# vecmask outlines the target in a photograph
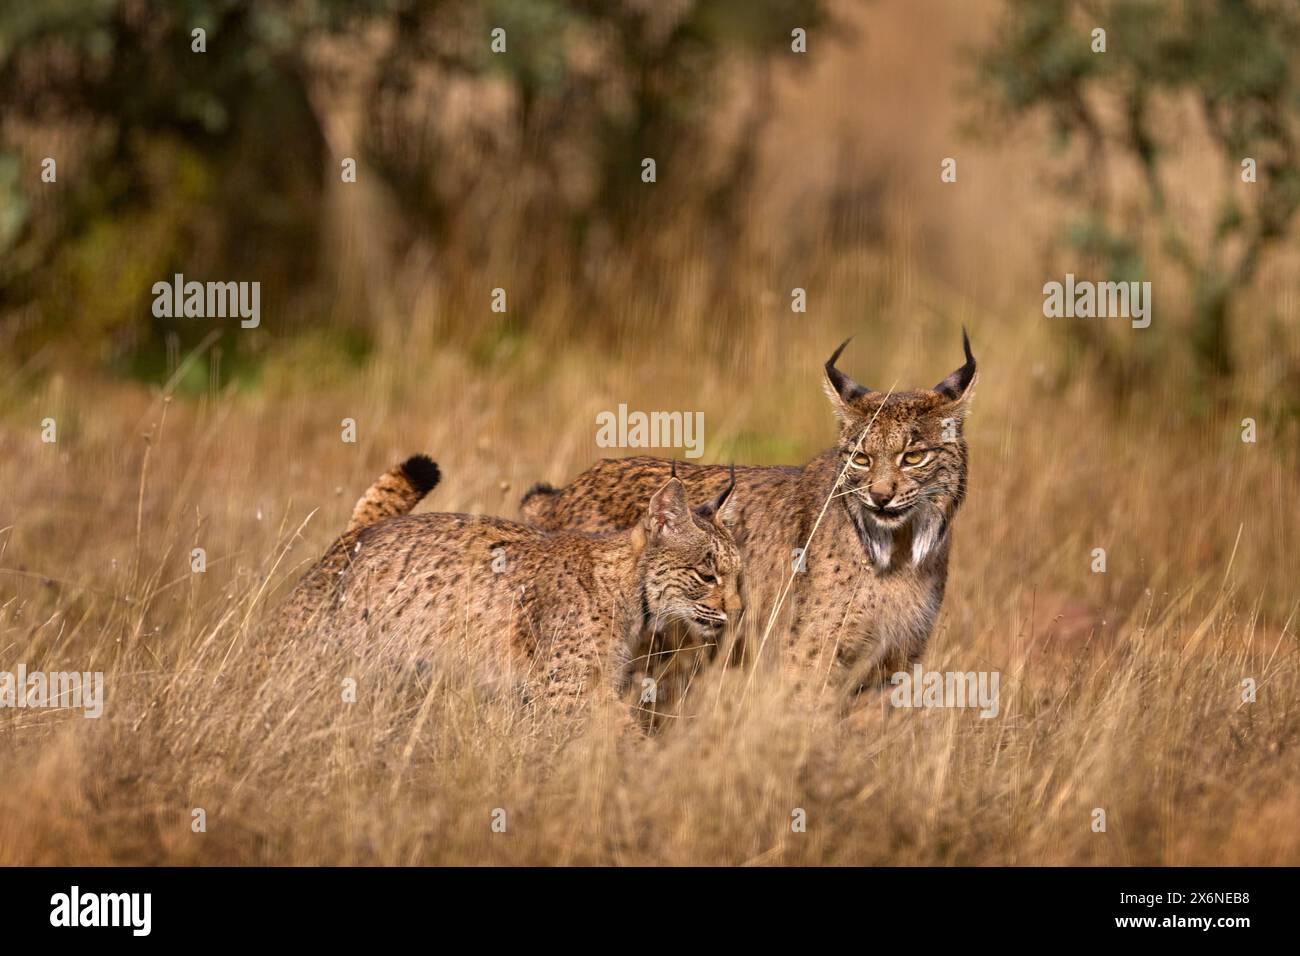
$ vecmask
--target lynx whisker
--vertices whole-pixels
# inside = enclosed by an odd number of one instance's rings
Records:
[[[770,614],[762,636],[756,656],[756,660],[760,660],[778,616],[783,606],[798,569],[792,569],[787,576],[786,582],[777,601]],[[803,546],[803,553],[806,553],[821,524],[830,505],[835,496],[833,492],[827,496]],[[863,442],[877,419],[887,400],[894,393],[895,381],[860,434],[854,448],[860,450]],[[844,481],[849,468],[850,457],[845,460],[836,479],[835,487],[839,487]],[[743,703],[752,687],[756,671],[751,671],[740,700]]]

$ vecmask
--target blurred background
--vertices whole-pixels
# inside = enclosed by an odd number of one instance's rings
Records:
[[[1290,2],[1212,0],[831,2],[827,0],[467,0],[96,1],[5,5],[0,20],[0,336],[11,372],[37,376],[73,366],[159,384],[200,342],[220,359],[193,363],[177,383],[182,391],[245,386],[304,357],[346,367],[385,347],[462,350],[487,363],[556,337],[623,347],[646,331],[727,354],[738,332],[808,327],[790,308],[792,288],[807,289],[810,314],[883,340],[957,309],[951,296],[996,318],[998,332],[1040,321],[1041,285],[1064,275],[1154,282],[1155,326],[1138,335],[1116,322],[1062,321],[1037,373],[1057,384],[1082,372],[1104,374],[1116,398],[1180,389],[1190,412],[1238,378],[1261,403],[1259,417],[1293,424],[1300,399],[1294,302],[1300,14]],[[195,279],[260,281],[264,325],[248,332],[218,321],[154,318],[151,285],[178,272]],[[903,312],[880,313],[899,261],[933,291]],[[507,290],[507,313],[490,311],[492,288]],[[957,182],[940,182],[942,159],[957,160]],[[42,181],[44,158],[57,160],[57,182]],[[1241,182],[1245,157],[1256,160],[1256,182]],[[656,183],[641,180],[645,157],[656,160]],[[1095,27],[1106,29],[1105,52],[1093,52]]]

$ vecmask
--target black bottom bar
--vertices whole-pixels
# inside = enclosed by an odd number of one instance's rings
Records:
[[[34,938],[49,942],[68,937],[215,943],[288,939],[297,943],[367,943],[398,934],[444,943],[476,933],[490,944],[635,940],[645,933],[684,941],[771,942],[775,930],[802,933],[809,942],[850,937],[903,941],[989,943],[1012,931],[1050,931],[1058,941],[1097,938],[1185,941],[1193,936],[1229,945],[1281,933],[1292,923],[1294,871],[1282,869],[748,869],[731,871],[676,869],[603,870],[587,869],[72,869],[0,870],[0,901],[6,944]]]

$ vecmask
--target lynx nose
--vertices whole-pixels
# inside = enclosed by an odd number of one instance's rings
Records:
[[[883,491],[879,490],[875,487],[869,489],[868,494],[871,504],[878,509],[883,509],[892,500],[893,494],[892,488]]]

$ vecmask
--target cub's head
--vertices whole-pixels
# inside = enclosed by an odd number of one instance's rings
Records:
[[[967,450],[963,430],[976,379],[976,362],[963,329],[964,364],[932,388],[887,394],[855,383],[834,365],[848,342],[840,345],[825,365],[824,386],[841,425],[837,451],[844,471],[843,500],[878,566],[889,567],[894,532],[910,525],[912,536],[912,562],[919,565],[943,541],[947,527],[966,494]]]
[[[735,626],[743,609],[740,593],[741,559],[736,544],[724,525],[735,487],[734,473],[730,482],[714,500],[692,509],[681,481],[673,476],[651,497],[643,520],[633,531],[634,544],[640,551],[646,609],[650,624],[657,629],[666,624],[680,624],[694,640],[704,643],[717,643],[728,625]]]

